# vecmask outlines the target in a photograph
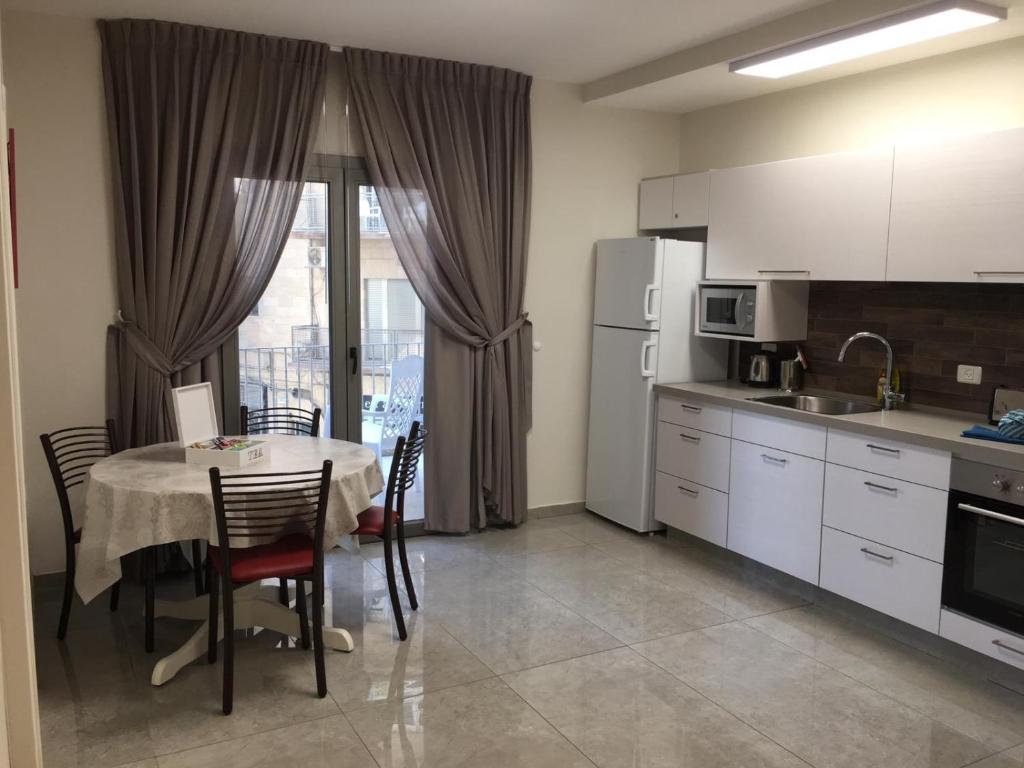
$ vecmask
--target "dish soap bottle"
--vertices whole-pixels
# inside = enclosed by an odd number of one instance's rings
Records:
[[[901,378],[900,370],[898,367],[894,369],[892,379],[891,388],[892,392],[897,394],[902,391]]]
[[[884,393],[886,382],[885,369],[881,367],[876,387],[876,402],[880,404],[884,403]]]

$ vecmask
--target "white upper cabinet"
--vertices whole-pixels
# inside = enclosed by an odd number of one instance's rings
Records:
[[[895,153],[887,279],[892,281],[1005,282],[1024,282],[1024,128],[962,137],[930,145],[897,145]]]
[[[885,273],[893,163],[892,148],[824,155],[715,171],[710,176],[707,266],[707,279],[737,280],[741,279],[853,280],[882,281]]]
[[[638,229],[643,230],[653,230],[708,226],[708,195],[709,173],[704,172],[643,180],[640,185]]]

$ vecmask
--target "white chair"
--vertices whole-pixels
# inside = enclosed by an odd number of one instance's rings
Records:
[[[408,356],[395,361],[391,365],[389,388],[385,409],[380,423],[362,422],[363,444],[374,449],[379,459],[394,452],[397,438],[407,434],[414,420],[419,414],[423,392],[423,358],[418,356]]]

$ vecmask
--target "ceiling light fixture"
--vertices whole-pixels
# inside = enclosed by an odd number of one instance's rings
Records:
[[[759,55],[735,61],[730,64],[730,72],[766,78],[780,78],[928,40],[1007,19],[1006,8],[972,0],[940,0],[793,44]]]

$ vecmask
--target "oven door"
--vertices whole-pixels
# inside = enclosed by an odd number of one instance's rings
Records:
[[[701,332],[751,336],[755,336],[754,315],[756,289],[752,287],[726,286],[717,287],[700,286],[700,328]]]
[[[954,490],[949,495],[943,586],[943,603],[946,607],[1024,636],[1024,507]]]

